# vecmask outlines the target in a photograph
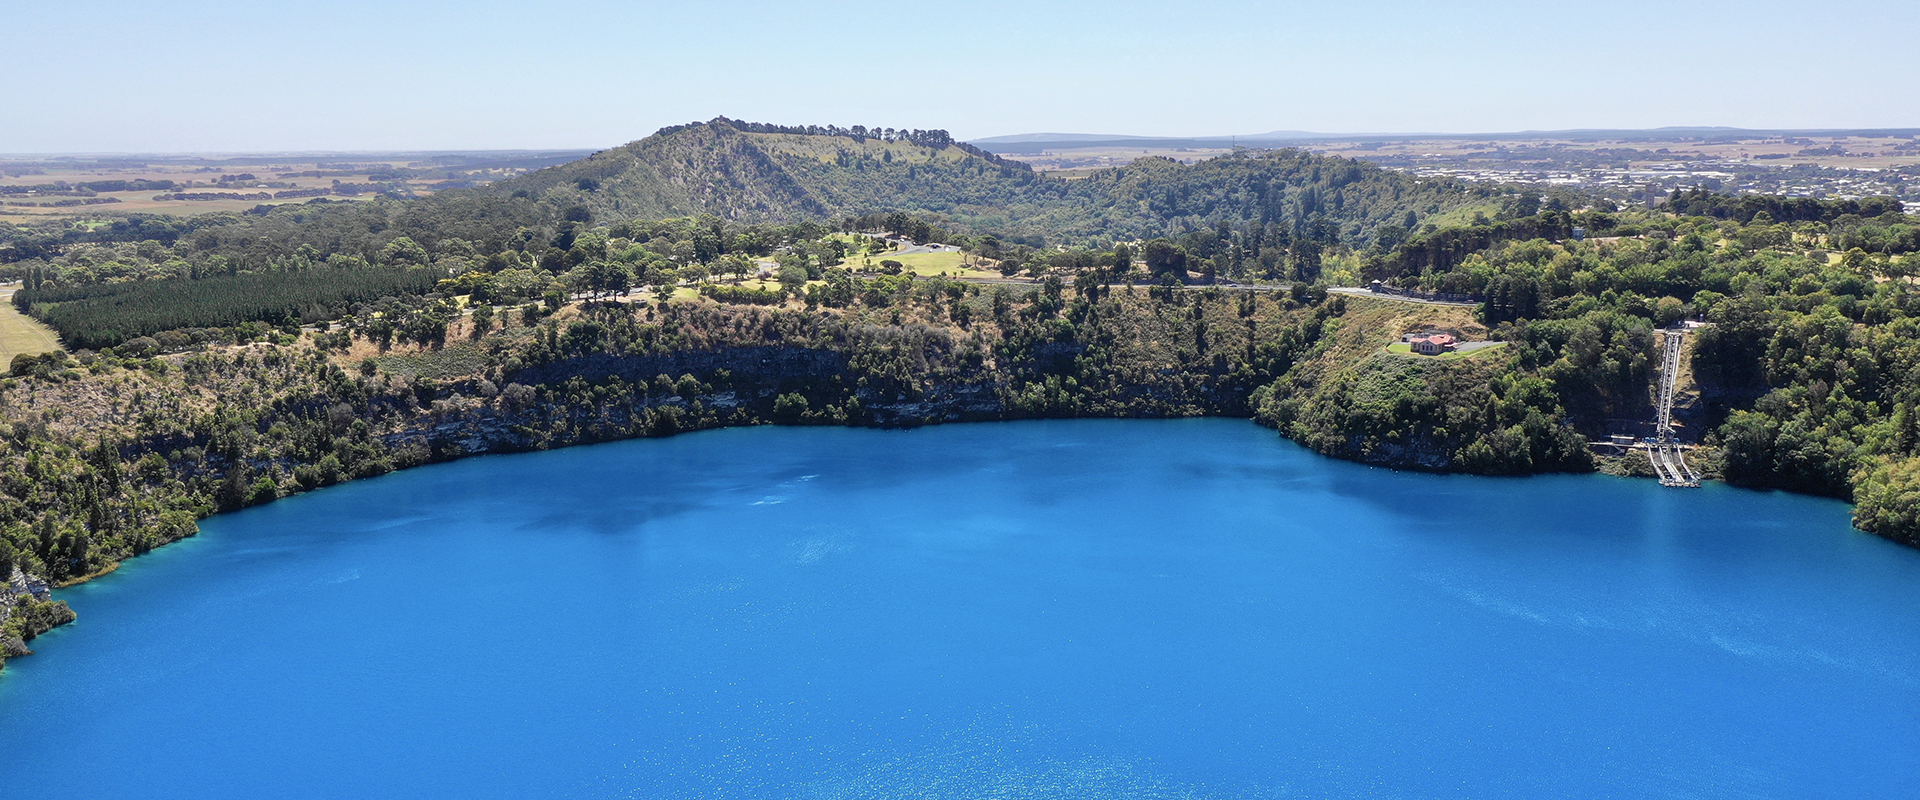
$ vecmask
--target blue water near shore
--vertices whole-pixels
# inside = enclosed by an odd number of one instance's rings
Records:
[[[347,485],[206,521],[204,533],[62,594],[82,616],[0,674],[0,776],[21,797],[640,797],[644,798],[1899,797],[1920,793],[1920,553],[1850,531],[1843,503],[1711,486],[1690,492],[1601,475],[1495,479],[1398,473],[1320,458],[1241,420],[963,424],[916,430],[744,429],[453,463]]]

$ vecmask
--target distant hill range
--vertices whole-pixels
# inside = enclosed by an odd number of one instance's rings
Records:
[[[1165,231],[1257,221],[1359,242],[1381,225],[1400,226],[1485,199],[1485,190],[1415,178],[1358,161],[1289,150],[1244,153],[1191,165],[1151,157],[1075,180],[1047,176],[974,145],[955,141],[944,131],[765,125],[720,119],[671,127],[636,142],[463,193],[447,193],[447,202],[470,203],[477,196],[533,199],[551,210],[584,209],[596,220],[673,217],[708,214],[735,221],[788,222],[894,211],[938,213],[967,228],[990,230],[1030,243],[1135,238]]]
[[[1110,149],[1115,147],[1216,149],[1235,145],[1266,148],[1334,141],[1345,142],[1439,140],[1515,141],[1549,139],[1568,140],[1666,141],[1687,140],[1742,139],[1788,136],[1859,136],[1920,135],[1920,128],[1882,129],[1804,129],[1786,130],[1711,127],[1666,127],[1651,129],[1587,129],[1493,133],[1327,133],[1300,131],[1276,131],[1248,135],[1185,137],[1153,137],[1105,134],[1037,133],[997,136],[973,140],[969,143],[995,154],[1021,155],[1080,149]]]

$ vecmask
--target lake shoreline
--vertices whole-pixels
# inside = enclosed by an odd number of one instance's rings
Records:
[[[937,425],[1080,419],[1104,419],[1138,421],[1209,418],[1242,420],[1268,430],[1276,429],[1256,416],[1221,413],[1174,416],[1039,416],[971,418],[918,418],[909,423],[881,424],[829,423],[781,423],[762,420],[684,429],[663,433],[645,432],[623,437],[569,441],[556,446],[500,447],[478,450],[445,451],[447,456],[397,468],[392,472],[492,455],[509,455],[642,439],[662,439],[711,430],[759,427],[834,427],[903,430]],[[1438,475],[1479,475],[1465,470],[1430,467],[1413,461],[1401,463],[1345,457],[1337,453],[1315,453],[1323,457],[1381,469]],[[1596,468],[1589,473],[1546,472],[1488,477],[1527,477],[1552,474],[1604,474],[1634,478],[1652,478],[1651,470],[1632,472],[1632,456],[1597,458]],[[123,559],[95,572],[56,584],[54,588],[63,589],[83,584],[117,571]],[[75,621],[78,615],[67,609],[60,621],[23,637],[26,642],[52,628]],[[335,486],[390,473],[381,473],[343,481]],[[209,518],[253,507],[219,510]],[[197,527],[185,536],[163,543],[162,547],[196,534]],[[1279,439],[1306,446],[1276,430]],[[0,653],[0,672],[4,671],[7,658]],[[403,434],[390,437],[397,443],[409,438]],[[312,489],[286,495],[290,497],[305,494]],[[54,600],[63,610],[65,601]]]
[[[763,424],[886,428],[1031,419],[1157,419],[1208,416],[1249,420],[1324,456],[1397,470],[1500,475],[1595,471],[1595,458],[1551,394],[1536,382],[1505,391],[1509,346],[1468,361],[1425,363],[1383,354],[1380,339],[1431,311],[1383,301],[1204,292],[1171,296],[1103,289],[1072,301],[1048,292],[971,294],[963,288],[891,310],[806,311],[695,305],[569,307],[522,327],[470,334],[465,340],[389,350],[361,342],[345,353],[289,343],[251,344],[133,360],[95,356],[36,368],[4,386],[12,433],[40,459],[16,458],[15,470],[77,479],[40,478],[35,559],[54,583],[85,582],[113,564],[195,534],[198,519],[396,470],[469,457]],[[901,307],[927,316],[908,320]]]

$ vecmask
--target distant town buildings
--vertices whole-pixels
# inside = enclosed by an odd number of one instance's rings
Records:
[[[1873,196],[1912,197],[1913,178],[1920,173],[1920,168],[1847,168],[1729,160],[1680,161],[1630,168],[1489,167],[1462,159],[1436,158],[1423,165],[1413,158],[1399,158],[1384,166],[1403,170],[1423,178],[1584,189],[1631,202],[1656,202],[1673,190],[1687,190],[1698,187],[1734,194],[1757,193],[1828,199],[1856,199]],[[1920,202],[1906,201],[1908,209],[1920,209]]]

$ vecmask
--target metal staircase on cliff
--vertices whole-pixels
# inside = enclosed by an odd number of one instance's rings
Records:
[[[1660,386],[1656,422],[1656,438],[1647,442],[1647,455],[1662,485],[1677,487],[1700,487],[1700,479],[1685,462],[1681,446],[1674,437],[1671,424],[1671,415],[1686,330],[1678,328],[1659,331],[1664,338]]]

